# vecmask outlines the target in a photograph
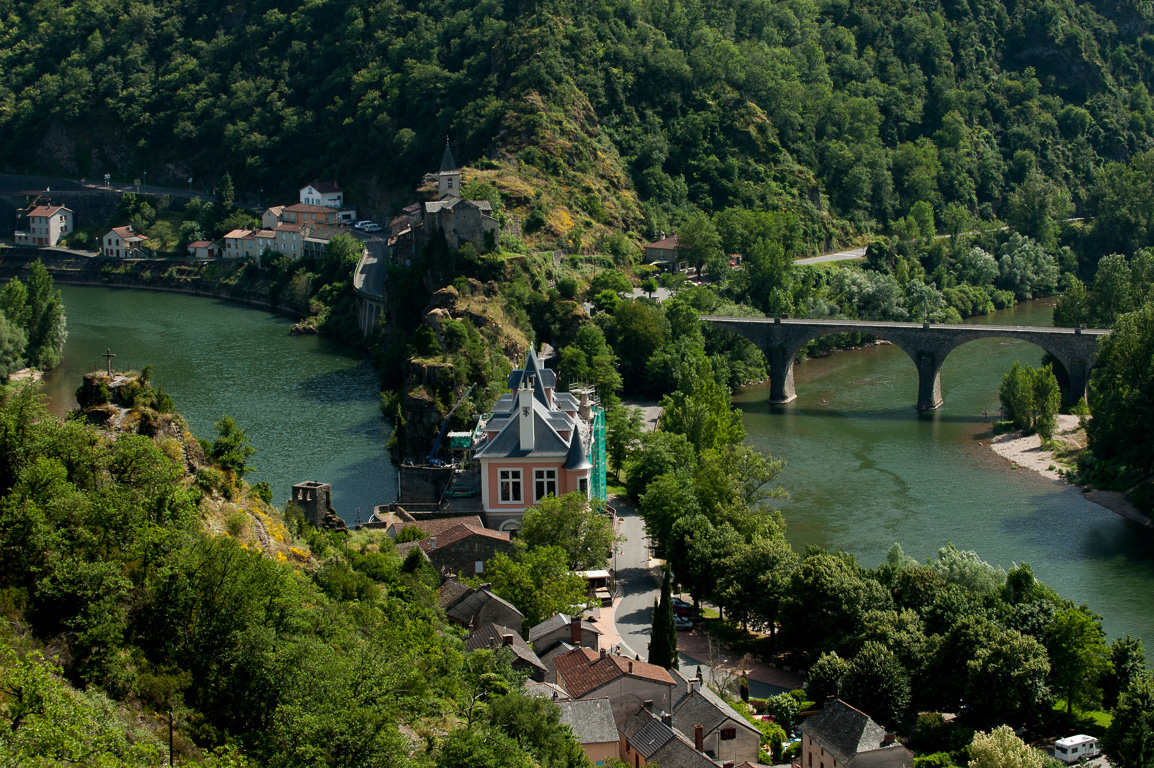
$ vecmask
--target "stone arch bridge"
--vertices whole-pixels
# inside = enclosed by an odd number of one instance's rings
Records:
[[[997,337],[1019,339],[1035,344],[1051,354],[1064,369],[1069,381],[1066,397],[1069,406],[1085,395],[1099,337],[1108,334],[1109,330],[1099,329],[915,323],[778,318],[751,318],[703,316],[703,320],[748,339],[764,352],[770,363],[771,403],[786,403],[796,398],[793,370],[795,358],[803,346],[811,340],[830,334],[851,333],[866,334],[889,341],[903,350],[914,361],[919,377],[917,409],[925,411],[941,407],[940,368],[951,350],[976,339]]]

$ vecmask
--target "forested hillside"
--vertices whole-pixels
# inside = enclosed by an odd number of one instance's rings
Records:
[[[325,0],[306,3],[106,0],[6,2],[0,54],[0,144],[7,167],[83,175],[149,173],[150,180],[204,184],[229,170],[242,192],[293,190],[303,178],[338,177],[359,199],[382,207],[433,168],[447,134],[463,164],[492,173],[518,215],[538,214],[539,236],[564,238],[572,230],[653,235],[674,225],[691,205],[712,213],[729,207],[797,209],[807,248],[853,228],[885,228],[918,201],[928,201],[942,218],[950,203],[987,217],[997,214],[1017,187],[1036,197],[1065,189],[1077,207],[1087,202],[1095,169],[1149,147],[1154,118],[1147,84],[1154,75],[1154,40],[1148,34],[1151,9],[1136,3],[993,0],[864,0],[601,0],[595,3]]]

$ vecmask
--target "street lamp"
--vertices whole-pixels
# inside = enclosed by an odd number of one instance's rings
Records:
[[[144,185],[144,190],[146,193],[147,189],[147,171],[143,171]]]
[[[259,188],[257,204],[257,206],[258,210],[261,206],[261,199],[263,195],[263,188]]]

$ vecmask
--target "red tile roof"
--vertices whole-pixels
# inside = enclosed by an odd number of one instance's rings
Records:
[[[321,194],[329,194],[343,191],[336,181],[328,181],[326,182],[315,182],[310,185]]]
[[[409,528],[415,527],[431,536],[438,535],[458,525],[463,524],[483,529],[482,521],[478,515],[473,516],[396,522],[393,527],[396,532]]]
[[[644,248],[651,249],[677,250],[679,246],[678,237],[675,235],[646,245]]]
[[[435,548],[441,548],[473,536],[479,536],[508,542],[512,539],[509,533],[495,531],[491,529],[480,528],[465,524],[459,524],[449,528],[441,533],[430,536],[420,542],[422,547],[426,552],[431,551]]]
[[[578,648],[557,658],[554,662],[559,680],[573,696],[579,698],[613,681],[626,676],[670,685],[674,685],[673,679],[665,668],[612,654],[602,656],[599,652],[584,648]]]
[[[336,209],[329,207],[301,203],[297,203],[283,208],[283,211],[288,212],[315,213],[337,213]]]
[[[63,206],[39,206],[28,213],[28,217],[49,217],[55,214],[61,210],[68,210]]]
[[[126,226],[122,227],[114,227],[111,231],[123,240],[130,241],[144,241],[148,239],[147,237],[132,230],[131,226]]]

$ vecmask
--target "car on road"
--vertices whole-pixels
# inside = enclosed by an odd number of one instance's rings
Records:
[[[374,223],[370,220],[362,220],[356,222],[352,225],[354,229],[363,230],[367,226]]]
[[[362,231],[369,233],[374,233],[382,231],[382,226],[374,222],[370,222],[361,227]]]
[[[687,617],[675,614],[673,618],[676,631],[684,631],[693,629],[693,622]]]

